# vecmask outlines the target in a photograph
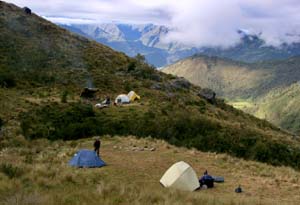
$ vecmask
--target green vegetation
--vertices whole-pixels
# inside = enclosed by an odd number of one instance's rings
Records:
[[[13,73],[6,69],[1,69],[1,66],[0,69],[0,87],[6,88],[10,88],[16,86],[15,77],[15,75]]]
[[[51,140],[72,140],[97,135],[134,135],[140,137],[150,136],[166,140],[171,143],[178,146],[194,147],[204,151],[225,152],[235,156],[262,161],[277,165],[288,165],[299,169],[299,141],[293,139],[287,134],[266,121],[258,119],[228,106],[222,100],[218,100],[214,106],[210,104],[198,95],[201,89],[173,76],[161,73],[145,63],[144,57],[139,55],[134,58],[130,58],[109,48],[70,33],[35,15],[28,16],[19,8],[0,2],[1,7],[5,15],[0,15],[0,25],[1,29],[0,38],[0,67],[9,69],[15,78],[16,88],[0,88],[0,103],[4,108],[0,112],[8,127],[1,142],[0,147],[13,146],[21,146],[25,143],[19,135],[23,135],[29,140],[40,138],[47,138]],[[112,98],[118,94],[134,89],[142,98],[142,103],[126,107],[117,107],[101,110],[94,110],[92,106],[97,101],[85,100],[80,103],[79,96],[80,92],[91,81],[99,90],[96,100],[108,95]],[[72,100],[67,99],[69,93],[74,96]],[[281,150],[280,155],[276,151]]]
[[[300,123],[297,119],[300,114],[299,105],[298,103],[300,94],[299,83],[296,82],[300,80],[300,71],[299,67],[300,57],[294,57],[286,60],[255,63],[243,63],[217,57],[195,56],[181,61],[165,68],[163,71],[167,73],[179,76],[184,77],[196,85],[213,89],[217,94],[217,96],[225,97],[235,108],[240,109],[254,115],[259,118],[267,120],[274,124],[290,131],[296,134],[300,134]]]
[[[150,136],[165,140],[177,146],[193,147],[204,151],[226,152],[235,156],[269,163],[275,165],[287,165],[300,169],[300,154],[298,151],[299,147],[279,142],[264,136],[257,130],[248,127],[234,128],[229,125],[225,125],[214,119],[210,119],[201,114],[200,111],[197,112],[182,108],[184,112],[176,107],[158,107],[154,106],[149,109],[138,107],[111,108],[103,111],[94,111],[90,105],[76,103],[67,105],[52,104],[36,109],[31,110],[27,113],[23,114],[21,118],[21,125],[24,136],[29,139],[46,138],[53,140],[61,139],[68,140],[72,140],[97,135],[134,135],[140,137],[145,137]],[[268,126],[267,123],[262,126]]]
[[[18,167],[14,166],[15,165],[9,164],[4,163],[0,165],[0,172],[4,173],[7,176],[11,179],[13,178],[17,178],[23,175],[23,170]]]
[[[61,94],[61,102],[63,103],[67,103],[67,99],[69,94],[70,93],[66,90],[62,92],[64,93]]]
[[[12,166],[25,170],[22,175],[11,179],[4,173],[0,171],[0,204],[6,205],[19,204],[67,205],[72,204],[103,204],[114,205],[143,204],[147,205],[156,204],[178,204],[229,205],[271,205],[276,204],[289,205],[298,204],[300,199],[299,192],[300,173],[288,167],[274,167],[261,163],[234,158],[225,154],[206,153],[173,146],[163,141],[150,138],[144,139],[137,139],[133,137],[117,137],[101,136],[102,145],[100,154],[102,158],[108,165],[99,169],[78,169],[67,166],[68,162],[79,149],[91,149],[95,138],[89,138],[72,141],[50,141],[43,139],[33,140],[17,149],[10,148],[1,154],[1,160],[5,162],[14,161]],[[206,168],[212,174],[225,177],[225,183],[215,185],[214,189],[197,191],[192,193],[163,188],[159,182],[163,174],[171,165],[179,160],[183,160],[191,165],[200,177]],[[239,196],[234,190],[240,183],[245,192]],[[145,148],[145,151],[134,151],[133,148]],[[154,151],[146,151],[145,147],[157,149]],[[259,182],[262,187],[257,187]]]
[[[258,204],[274,202],[274,193],[280,202],[287,203],[297,201],[299,189],[299,174],[291,168],[283,167],[273,167],[255,162],[245,161],[223,154],[202,153],[197,150],[223,153],[251,160],[256,160],[276,165],[286,165],[299,170],[300,141],[264,120],[260,120],[226,104],[220,99],[216,99],[216,103],[211,104],[198,95],[201,89],[173,76],[161,73],[145,63],[142,56],[130,58],[109,48],[70,33],[33,14],[28,16],[19,8],[0,1],[0,66],[3,76],[9,70],[15,85],[9,87],[6,79],[0,89],[0,116],[6,127],[1,130],[0,145],[1,162],[0,167],[0,204],[100,204],[173,204],[177,203],[226,204]],[[212,169],[216,174],[225,175],[227,182],[211,192],[197,192],[188,194],[161,188],[158,182],[162,174],[170,165],[179,160],[185,160],[192,163],[199,174],[206,168]],[[81,148],[91,149],[93,140],[89,137],[99,135],[102,140],[101,156],[109,165],[100,169],[73,169],[67,165],[68,160]],[[130,90],[135,90],[141,97],[140,101],[128,105],[97,109],[92,106],[105,96],[115,97]],[[79,97],[82,89],[90,83],[100,90],[93,99],[83,99]],[[241,182],[234,179],[244,179],[249,194],[237,200],[233,190]],[[158,148],[152,152],[132,151],[132,147],[144,141],[143,148],[151,146]],[[263,181],[269,189],[257,190],[257,182]],[[124,137],[135,134],[139,140]],[[166,144],[160,138],[172,144]]]

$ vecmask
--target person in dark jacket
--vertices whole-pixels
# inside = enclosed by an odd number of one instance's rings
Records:
[[[106,98],[106,103],[104,104],[110,105],[111,103],[110,97],[108,95]]]
[[[239,185],[238,188],[235,189],[235,192],[238,193],[242,193],[243,191],[241,187],[241,185]]]
[[[94,143],[94,149],[97,154],[98,158],[99,156],[100,149],[101,143],[101,142],[99,138],[97,138]]]
[[[201,186],[206,185],[208,189],[209,188],[213,188],[214,186],[214,181],[213,177],[208,174],[207,169],[204,173],[204,175],[200,178],[199,183],[200,183],[200,187],[203,187]]]

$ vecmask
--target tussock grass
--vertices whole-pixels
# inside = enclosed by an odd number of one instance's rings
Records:
[[[296,204],[300,199],[298,194],[300,190],[300,173],[286,167],[274,167],[260,163],[233,158],[225,154],[205,153],[192,149],[174,147],[163,141],[150,138],[138,139],[131,137],[116,137],[102,136],[101,157],[109,165],[99,169],[73,168],[66,164],[76,151],[82,148],[92,149],[93,138],[64,142],[50,142],[46,140],[35,140],[28,146],[16,149],[10,148],[1,151],[1,160],[6,161],[14,161],[14,166],[22,167],[27,171],[12,180],[0,171],[0,204],[150,204],[205,204],[209,205],[218,204],[252,204]],[[216,185],[215,189],[197,191],[192,193],[163,188],[159,183],[160,178],[169,166],[180,160],[187,161],[195,170],[199,177],[206,168],[211,174],[225,176],[225,183]],[[135,151],[137,147],[155,147],[156,151]],[[234,188],[241,184],[245,192],[239,195],[234,192]],[[27,156],[32,156],[32,160],[29,164],[26,160]],[[45,147],[39,151],[40,146]],[[33,148],[39,149],[37,153]]]

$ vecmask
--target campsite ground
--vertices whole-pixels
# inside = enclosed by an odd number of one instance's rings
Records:
[[[225,154],[205,153],[199,151],[174,147],[162,141],[151,139],[137,139],[133,137],[107,137],[102,137],[101,157],[109,165],[99,169],[72,168],[68,166],[68,161],[76,151],[82,148],[92,149],[93,138],[65,142],[61,141],[50,142],[44,139],[29,142],[24,140],[25,146],[18,148],[6,148],[1,151],[0,180],[0,204],[297,204],[300,200],[300,173],[285,167],[275,167],[260,163],[233,158]],[[225,177],[225,183],[216,185],[214,189],[198,191],[191,193],[162,188],[158,181],[170,165],[182,160],[190,164],[199,176],[207,169],[211,174]],[[233,191],[240,183],[245,192],[241,194],[237,194]],[[155,151],[149,151],[152,147]]]

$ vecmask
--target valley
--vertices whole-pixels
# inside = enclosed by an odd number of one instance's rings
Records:
[[[210,57],[197,55],[178,62],[163,69],[163,72],[186,78],[196,85],[203,87],[207,87],[215,91],[221,97],[225,98],[227,102],[235,107],[254,115],[262,119],[265,119],[283,128],[298,134],[300,130],[298,129],[299,124],[297,119],[299,107],[296,102],[298,97],[300,76],[299,61],[300,57],[293,57],[286,60],[274,61],[269,61],[258,63],[244,63],[216,57]]]

